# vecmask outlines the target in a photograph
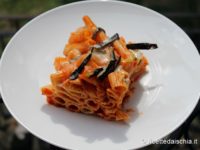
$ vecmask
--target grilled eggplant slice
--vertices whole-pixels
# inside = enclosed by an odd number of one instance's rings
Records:
[[[119,40],[119,36],[117,32],[116,34],[115,34],[111,37],[107,39],[103,42],[95,45],[93,47],[98,50],[101,49],[103,49],[111,44],[116,40]]]
[[[158,48],[157,44],[147,43],[134,43],[132,44],[127,44],[126,46],[127,48],[132,50],[139,49],[144,49],[149,50],[150,49],[154,49]]]
[[[90,52],[87,57],[86,57],[78,68],[71,74],[69,78],[70,80],[74,80],[78,78],[78,76],[83,70],[85,66],[89,61],[91,57],[93,52],[93,47]]]
[[[97,76],[98,79],[102,80],[106,78],[108,74],[114,71],[117,67],[120,61],[121,57],[118,58],[120,59],[116,59],[116,57],[114,51],[114,49],[111,54],[111,59],[107,67],[103,68],[103,69]]]
[[[102,70],[103,72],[103,68],[99,68],[95,69],[93,73],[89,76],[89,78],[92,77],[97,76]]]
[[[102,32],[106,33],[104,29],[100,27],[97,27],[97,30],[93,33],[92,38],[92,39],[96,39],[97,35],[101,32]]]

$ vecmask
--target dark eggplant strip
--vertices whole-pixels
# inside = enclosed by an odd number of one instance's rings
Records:
[[[119,64],[121,60],[121,55],[116,62],[115,67],[116,69]]]
[[[92,38],[92,39],[96,39],[97,35],[101,32],[102,32],[106,33],[104,29],[100,27],[97,27],[97,30],[93,33]]]
[[[134,43],[132,44],[128,44],[125,46],[129,49],[135,50],[136,49],[148,49],[146,50],[150,49],[154,49],[158,48],[157,44],[147,43]]]
[[[117,32],[116,34],[115,34],[111,37],[107,39],[103,42],[99,44],[94,45],[93,47],[96,49],[102,49],[113,43],[114,41],[119,39],[119,36]]]
[[[98,68],[94,70],[94,72],[88,77],[93,77],[98,75],[103,69],[104,68]]]
[[[77,79],[79,74],[83,71],[84,67],[89,61],[91,57],[93,52],[93,48],[92,47],[90,54],[86,57],[78,68],[71,74],[69,78],[70,80],[74,80]]]
[[[116,60],[111,60],[109,64],[104,70],[105,71],[102,71],[98,76],[97,74],[97,78],[101,80],[105,79],[108,74],[114,71],[114,67],[116,62]]]
[[[120,56],[118,60],[117,61],[114,51],[112,51],[112,58],[107,67],[105,68],[104,69],[104,70],[100,72],[101,73],[97,75],[97,78],[101,80],[105,79],[107,75],[115,70],[119,63],[121,59],[121,58]]]

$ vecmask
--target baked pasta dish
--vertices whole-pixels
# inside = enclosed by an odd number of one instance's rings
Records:
[[[48,103],[56,106],[65,108],[70,111],[96,115],[108,120],[121,121],[125,121],[129,119],[130,109],[125,109],[123,106],[132,91],[134,83],[138,80],[141,75],[145,73],[148,62],[147,58],[142,53],[139,49],[152,49],[157,48],[157,44],[143,43],[126,43],[125,39],[117,33],[111,36],[107,35],[105,30],[103,28],[96,26],[89,16],[83,16],[84,26],[79,28],[74,32],[72,32],[64,49],[63,56],[55,58],[54,64],[56,72],[50,75],[51,84],[48,85],[41,88],[42,94],[46,96]]]

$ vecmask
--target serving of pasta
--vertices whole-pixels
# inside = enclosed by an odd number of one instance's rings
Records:
[[[72,32],[64,49],[64,56],[58,57],[55,58],[54,64],[56,72],[50,75],[51,83],[48,85],[41,88],[42,94],[46,96],[48,103],[59,107],[62,107],[74,112],[80,112],[86,114],[93,114],[101,117],[107,120],[124,121],[128,120],[131,110],[124,108],[124,104],[131,93],[135,82],[139,79],[140,76],[146,72],[146,67],[148,63],[147,59],[139,49],[152,49],[157,48],[157,44],[141,43],[126,43],[125,39],[117,34],[117,33],[110,37],[108,36],[103,28],[96,26],[89,16],[83,16],[84,26],[79,28],[74,32]]]

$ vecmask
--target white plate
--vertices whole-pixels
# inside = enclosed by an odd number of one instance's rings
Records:
[[[146,145],[165,136],[173,131],[184,122],[193,110],[198,101],[200,89],[200,58],[194,45],[188,37],[179,27],[169,20],[161,15],[149,9],[136,5],[128,3],[115,1],[102,2],[86,1],[63,6],[52,10],[37,17],[21,29],[12,39],[7,46],[2,56],[0,70],[0,77],[1,93],[4,101],[9,110],[16,119],[33,134],[46,141],[55,145],[65,148],[73,149],[94,150],[110,149],[115,150],[138,148]],[[159,48],[151,51],[144,51],[149,60],[149,71],[138,84],[133,101],[128,104],[139,111],[131,117],[130,123],[126,124],[106,121],[99,118],[70,112],[62,109],[47,105],[45,98],[40,92],[40,87],[49,83],[49,74],[53,72],[53,61],[55,56],[60,56],[71,32],[84,24],[81,19],[83,15],[88,15],[94,20],[97,25],[103,27],[110,36],[116,32],[125,37],[127,41],[132,40],[138,42],[150,42],[157,43]]]

